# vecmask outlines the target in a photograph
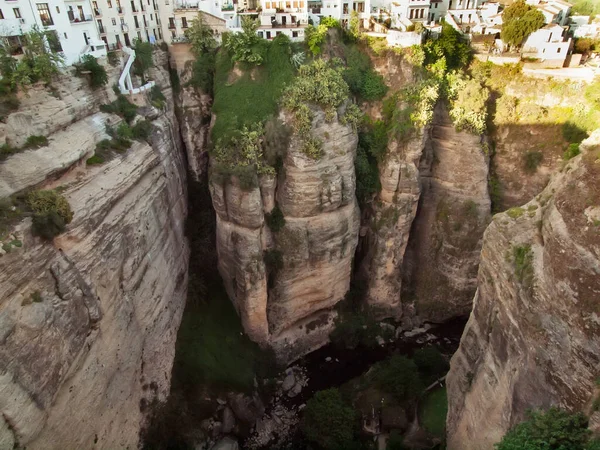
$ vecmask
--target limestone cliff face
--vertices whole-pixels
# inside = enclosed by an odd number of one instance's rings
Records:
[[[481,137],[467,132],[458,132],[453,125],[444,104],[440,102],[435,109],[433,122],[430,129],[430,145],[426,145],[419,166],[421,193],[418,210],[411,229],[403,266],[403,302],[413,304],[420,319],[439,322],[461,315],[467,315],[471,310],[473,296],[476,289],[479,258],[484,230],[490,219],[490,202],[488,192],[488,163],[486,155],[482,148]]]
[[[450,372],[447,379],[449,407],[448,420],[448,448],[459,450],[490,450],[511,426],[522,420],[527,409],[557,405],[568,409],[589,411],[599,373],[600,353],[600,323],[599,319],[600,279],[600,241],[598,227],[600,220],[600,130],[582,144],[583,154],[568,162],[561,173],[557,173],[541,194],[522,208],[496,215],[485,233],[473,311],[462,338],[459,350],[452,359]]]
[[[100,166],[86,166],[85,161],[91,154],[97,141],[104,137],[104,116],[97,112],[98,104],[93,95],[63,97],[64,109],[82,111],[72,122],[67,114],[53,114],[54,108],[48,108],[43,97],[16,114],[38,134],[47,134],[51,146],[12,156],[0,166],[3,182],[12,173],[11,183],[2,184],[2,195],[36,184],[42,187],[60,187],[75,214],[66,231],[49,243],[31,235],[29,219],[24,219],[12,233],[22,243],[0,258],[0,448],[12,448],[14,444],[32,449],[65,448],[135,448],[146,408],[154,398],[163,399],[168,393],[175,341],[186,295],[188,247],[184,234],[184,224],[187,213],[186,168],[166,72],[160,69],[152,76],[161,83],[168,100],[167,111],[150,113],[154,127],[149,143],[135,142],[127,152]],[[42,173],[25,177],[11,171],[14,166],[28,171],[29,164]],[[57,129],[75,126],[79,131],[70,138]],[[32,110],[49,112],[47,116],[31,114]]]
[[[301,152],[299,139],[292,137],[278,179],[263,177],[260,181],[260,186],[248,191],[241,190],[235,178],[222,184],[216,177],[211,177],[211,192],[217,216],[217,248],[219,259],[219,269],[230,297],[234,302],[246,331],[253,340],[272,347],[280,360],[287,361],[294,359],[326,343],[335,315],[332,307],[344,297],[350,283],[351,265],[357,241],[359,222],[359,211],[355,196],[354,160],[357,142],[357,136],[350,126],[342,125],[337,119],[330,123],[326,122],[323,112],[316,110],[313,122],[313,135],[322,140],[324,154],[319,160],[313,160]],[[286,223],[283,229],[274,234],[265,223],[265,213],[271,212],[276,202],[284,215]],[[284,264],[276,270],[265,265],[263,257],[265,251],[280,252]]]
[[[417,130],[413,136],[403,141],[394,140],[390,141],[385,159],[379,166],[381,189],[375,202],[369,225],[364,227],[361,233],[365,235],[362,245],[367,249],[361,266],[362,276],[368,283],[366,298],[368,304],[374,308],[380,316],[400,318],[402,314],[402,303],[400,298],[402,279],[402,266],[411,228],[417,209],[418,200],[421,192],[418,166],[425,146],[429,144],[428,130]]]

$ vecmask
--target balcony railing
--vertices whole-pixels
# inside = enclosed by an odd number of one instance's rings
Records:
[[[120,14],[124,14],[124,8],[119,6],[120,7],[115,8],[117,9],[117,13]]]
[[[98,8],[94,8],[93,11],[94,11],[94,15],[98,17],[99,16],[101,16],[101,10]]]
[[[187,3],[176,2],[174,5],[174,10],[193,10],[198,9],[198,4],[196,3]]]
[[[169,23],[168,28],[168,29],[172,30],[176,28],[174,23]]]
[[[129,30],[128,25],[124,24],[121,24],[121,30],[124,32],[128,32]]]

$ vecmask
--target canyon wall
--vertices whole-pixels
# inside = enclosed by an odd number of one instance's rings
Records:
[[[529,408],[544,408],[555,405],[571,410],[582,410],[592,414],[591,404],[595,396],[600,364],[600,312],[598,300],[600,296],[600,129],[581,145],[582,154],[566,163],[560,173],[555,174],[543,192],[524,206],[496,215],[485,233],[473,310],[447,377],[449,409],[447,420],[448,448],[452,450],[491,450],[510,427],[521,421]],[[598,421],[600,413],[594,412],[591,419]]]
[[[44,88],[35,88],[22,100],[20,110],[12,114],[0,129],[4,138],[17,145],[30,134],[46,135],[50,145],[16,154],[0,163],[1,197],[34,186],[40,188],[59,188],[75,214],[66,231],[49,243],[31,235],[31,219],[25,217],[6,238],[13,243],[0,259],[0,449],[21,446],[31,449],[64,448],[136,448],[145,411],[154,399],[163,400],[168,393],[177,332],[186,297],[188,248],[184,227],[187,213],[186,164],[173,105],[165,54],[157,50],[156,69],[151,70],[151,78],[157,81],[168,101],[163,112],[147,106],[137,112],[152,122],[153,130],[148,142],[136,141],[128,151],[101,165],[85,165],[99,140],[106,138],[105,121],[117,122],[119,117],[98,112],[99,105],[115,98],[110,88],[91,93],[83,79],[66,76],[57,81],[58,95],[50,96]],[[143,95],[132,99],[138,104],[148,105]],[[109,70],[111,83],[118,75],[118,68]]]
[[[425,146],[418,168],[421,192],[416,216],[411,228],[403,264],[402,298],[404,303],[414,305],[414,312],[423,320],[441,322],[456,316],[467,315],[471,310],[473,296],[477,286],[477,274],[483,234],[490,219],[490,201],[488,193],[488,160],[481,137],[465,131],[457,131],[451,121],[445,103],[439,102],[435,108],[433,121],[429,130],[430,135],[429,144]]]
[[[244,191],[235,177],[225,180],[220,177],[211,176],[210,186],[213,204],[217,214],[217,250],[219,258],[219,269],[228,293],[235,305],[247,333],[255,341],[273,348],[281,361],[290,361],[324,344],[332,327],[335,314],[333,307],[343,298],[349,287],[352,261],[357,241],[359,222],[359,210],[355,196],[354,158],[356,153],[357,135],[350,126],[341,124],[336,118],[329,123],[321,110],[315,108],[311,134],[323,142],[323,156],[315,160],[303,154],[299,137],[292,136],[278,177],[262,176],[258,186]],[[285,218],[285,226],[277,232],[271,232],[265,220],[265,215],[271,212],[277,203]],[[282,257],[280,267],[270,267],[264,260],[276,253]]]

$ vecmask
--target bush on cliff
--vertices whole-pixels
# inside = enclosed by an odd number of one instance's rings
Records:
[[[553,407],[545,411],[531,411],[524,422],[517,425],[504,436],[500,443],[496,444],[495,450],[590,450],[597,447],[597,441],[590,441],[591,432],[587,428],[588,422],[586,417],[581,413],[570,413],[560,409]]]
[[[87,73],[90,76],[87,78],[89,86],[93,89],[100,88],[108,83],[108,76],[106,71],[102,65],[98,63],[97,59],[91,55],[84,55],[80,64],[74,64],[76,76],[82,76]]]
[[[376,364],[373,368],[372,379],[377,386],[384,391],[393,395],[397,401],[402,403],[414,401],[422,391],[423,387],[417,366],[414,361],[403,356],[399,355],[394,355],[385,361]]]
[[[30,192],[26,197],[26,202],[33,213],[32,219],[33,223],[32,230],[34,234],[49,240],[53,238],[64,231],[66,224],[70,223],[73,217],[73,213],[67,200],[61,195],[53,190],[41,190]]]

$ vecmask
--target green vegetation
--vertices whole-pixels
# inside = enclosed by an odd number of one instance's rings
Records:
[[[63,64],[64,59],[61,53],[60,45],[55,31],[43,31],[35,24],[31,31],[24,34],[21,38],[24,45],[23,49],[24,53],[23,57],[18,60],[11,56],[11,49],[5,44],[0,45],[0,73],[5,80],[14,88],[24,88],[39,81],[50,83],[55,76],[59,73],[59,69]]]
[[[189,82],[189,84],[205,93],[211,93],[213,88],[214,73],[215,67],[215,53],[209,52],[196,57],[196,58],[192,63],[192,76]]]
[[[19,107],[20,103],[16,95],[17,91],[16,87],[12,87],[10,80],[4,79],[0,79],[0,121],[4,121],[7,116],[12,112],[16,111]],[[0,73],[3,73],[1,69],[0,68]],[[1,62],[1,55],[0,57],[0,64]]]
[[[442,439],[445,437],[445,431],[446,419],[448,407],[446,387],[443,387],[432,390],[426,394],[419,407],[420,411],[420,424],[430,433]]]
[[[280,231],[284,227],[286,222],[283,214],[280,208],[276,205],[270,213],[265,213],[265,220],[270,230],[276,233]]]
[[[580,144],[575,143],[569,144],[568,149],[564,152],[563,156],[563,160],[567,161],[576,156],[580,154],[580,150],[579,145]]]
[[[37,149],[48,145],[48,139],[44,136],[36,135],[32,135],[27,138],[26,142],[23,146],[19,147],[12,147],[10,144],[6,143],[0,146],[0,161],[5,160],[8,156],[30,149]]]
[[[452,70],[461,68],[467,65],[471,59],[472,53],[470,46],[460,33],[447,23],[442,22],[442,30],[438,39],[430,39],[424,44],[426,65],[433,66],[430,70],[433,74],[445,73],[446,70]]]
[[[263,63],[265,53],[268,45],[266,41],[261,38],[255,33],[260,25],[260,22],[248,16],[242,16],[242,33],[227,33],[223,35],[223,45],[231,55],[232,61],[237,61],[253,65],[259,65]],[[282,33],[279,38],[281,40],[290,40]]]
[[[458,129],[465,129],[475,134],[483,134],[486,130],[487,108],[487,103],[489,96],[489,90],[477,80],[465,76],[461,73],[451,73],[448,77],[448,96],[451,102],[450,116]]]
[[[530,411],[525,421],[517,425],[504,436],[500,443],[495,446],[495,450],[536,450],[590,450],[597,447],[599,441],[590,439],[591,433],[587,428],[588,422],[586,417],[581,413],[570,413],[560,409],[553,407],[545,411]]]
[[[84,55],[82,58],[81,63],[74,65],[76,76],[82,76],[87,75],[88,84],[92,89],[96,89],[106,85],[108,82],[108,76],[106,71],[102,65],[98,63],[97,59],[91,55]]]
[[[516,219],[522,216],[524,213],[525,212],[523,208],[519,207],[515,207],[508,209],[506,212],[509,217],[513,219]]]
[[[108,62],[111,66],[115,67],[120,64],[120,59],[118,53],[117,55],[117,51],[110,51],[108,52],[107,53],[107,58]]]
[[[127,123],[131,123],[135,117],[137,113],[137,106],[128,101],[128,99],[122,94],[118,94],[116,100],[109,104],[100,105],[100,110],[104,112],[109,113],[116,114],[125,119]]]
[[[340,393],[337,389],[328,389],[317,393],[307,403],[302,420],[301,429],[307,440],[317,445],[324,450],[356,449],[355,435],[357,430],[357,414],[352,407],[344,402]]]
[[[501,33],[501,40],[511,46],[520,46],[529,35],[543,26],[545,21],[544,17],[541,11],[533,6],[526,4],[524,0],[517,0],[505,9],[503,13],[503,25]]]
[[[91,165],[101,164],[111,159],[114,155],[123,153],[129,149],[132,144],[131,140],[147,140],[150,136],[153,128],[151,122],[145,120],[141,120],[132,127],[126,122],[121,122],[118,126],[116,130],[109,126],[106,127],[106,131],[112,137],[109,139],[104,139],[96,144],[94,155],[86,160],[86,164]]]
[[[375,385],[387,393],[392,394],[397,401],[403,403],[410,403],[416,400],[423,388],[422,380],[419,374],[417,366],[414,361],[403,356],[398,355],[394,355],[386,360],[373,366],[372,380]]]
[[[371,348],[377,345],[376,337],[381,331],[377,322],[371,312],[367,310],[358,312],[346,311],[341,311],[335,322],[335,328],[330,334],[330,339],[333,344],[341,348],[354,349],[358,347]]]
[[[513,263],[516,279],[526,287],[530,287],[533,280],[534,273],[533,272],[533,255],[530,244],[526,244],[519,246],[513,246]]]
[[[543,153],[539,151],[527,151],[523,156],[524,168],[526,172],[531,174],[536,172],[538,167],[541,163],[543,159]]]
[[[37,235],[49,240],[53,238],[64,231],[66,224],[70,223],[73,217],[73,213],[67,200],[60,194],[53,190],[40,190],[30,192],[26,197],[26,202],[33,214],[32,219],[32,231],[34,235]]]
[[[41,303],[42,301],[42,299],[41,294],[39,290],[37,290],[33,292],[30,297],[32,302],[35,303]]]
[[[449,364],[445,357],[441,353],[437,347],[429,346],[428,347],[422,348],[416,351],[413,356],[413,359],[419,370],[425,383],[426,384],[430,384],[446,373],[449,369]]]
[[[575,0],[571,2],[573,5],[571,12],[572,15],[576,14],[594,16],[600,14],[600,4],[593,0]]]
[[[311,158],[318,159],[322,154],[321,142],[312,136],[311,129],[313,114],[310,105],[320,106],[325,112],[325,120],[330,121],[335,120],[336,110],[348,97],[349,89],[342,75],[343,70],[340,66],[329,63],[322,59],[318,59],[308,65],[301,66],[298,72],[298,76],[294,81],[285,91],[283,98],[283,105],[295,114],[294,123],[294,129],[303,141],[302,151]]]
[[[404,445],[403,440],[404,442],[402,435],[397,430],[393,430],[390,434],[386,446],[386,450],[408,450],[408,448]]]
[[[330,28],[339,28],[340,26],[338,21],[330,17],[322,17],[319,26],[309,25],[305,31],[305,42],[308,48],[314,56],[321,54],[323,44]]]
[[[135,50],[136,56],[133,65],[133,70],[134,74],[141,77],[142,84],[146,83],[148,74],[148,70],[153,66],[153,47],[151,43],[136,39],[133,44],[133,49]]]
[[[376,100],[380,99],[386,94],[388,89],[383,80],[382,76],[376,73],[373,69],[369,56],[364,53],[355,45],[350,45],[345,48],[346,69],[344,69],[343,76],[348,85],[351,92],[365,100]]]
[[[185,30],[185,36],[191,44],[191,49],[194,55],[198,57],[213,50],[218,46],[213,31],[210,27],[204,20],[202,13],[198,13],[197,17],[191,21],[191,26]]]
[[[153,106],[158,109],[163,109],[165,106],[166,102],[166,98],[162,92],[159,86],[155,85],[151,88],[150,95],[150,101],[152,105]]]
[[[376,126],[369,127],[359,133],[359,139],[355,163],[356,185],[356,194],[359,204],[363,205],[371,199],[373,195],[379,191],[380,187],[379,175],[377,161],[377,156],[378,152],[385,154],[387,142],[387,135],[384,124],[381,138],[385,139],[385,144],[382,149],[378,145],[376,134]]]
[[[254,124],[265,122],[277,112],[279,102],[284,86],[292,80],[294,75],[294,70],[289,57],[291,50],[289,42],[280,35],[268,44],[265,58],[261,66],[248,71],[244,71],[236,80],[230,81],[231,71],[233,64],[230,53],[223,49],[218,52],[216,58],[216,66],[213,110],[217,118],[212,131],[212,142],[221,142],[225,145],[242,130],[244,126],[250,129]]]
[[[282,269],[284,265],[283,257],[283,253],[281,251],[274,249],[270,249],[263,252],[263,259],[267,269],[270,275],[277,275],[278,271]]]

